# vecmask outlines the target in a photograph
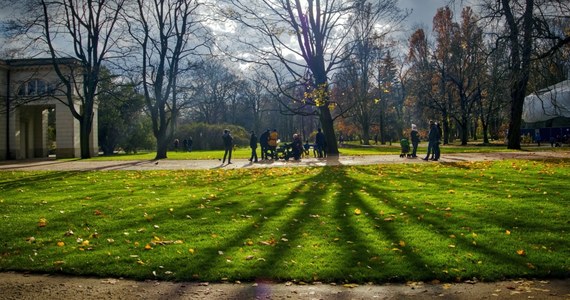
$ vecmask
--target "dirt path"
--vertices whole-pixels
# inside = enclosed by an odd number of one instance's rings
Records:
[[[178,283],[154,281],[138,281],[110,278],[83,278],[54,275],[39,275],[15,273],[0,273],[0,299],[28,299],[32,300],[43,299],[203,299],[207,300],[230,299],[330,299],[334,300],[349,299],[464,299],[570,299],[570,280],[553,280],[549,281],[529,280],[518,280],[490,283],[482,283],[472,282],[455,284],[425,283],[417,282],[405,284],[363,285],[348,285],[344,286],[315,283],[303,285],[287,283],[270,283],[266,282],[246,283]]]
[[[405,284],[361,285],[333,285],[316,283],[304,284],[258,282],[252,283],[181,283],[150,281],[136,281],[117,278],[88,278],[53,275],[32,274],[5,272],[0,274],[0,299],[168,299],[203,299],[207,300],[230,299],[330,299],[334,300],[349,299],[459,299],[467,300],[480,299],[559,299],[570,300],[570,279],[558,280],[515,280],[489,283],[469,282],[450,284],[416,282]],[[11,161],[0,162],[0,170],[154,170],[236,168],[291,167],[336,165],[352,165],[402,163],[443,163],[513,159],[533,159],[570,158],[570,152],[515,152],[511,153],[446,154],[439,162],[424,161],[420,159],[400,158],[396,155],[356,156],[322,159],[307,158],[297,162],[276,161],[253,164],[245,160],[236,160],[230,165],[223,165],[217,160],[201,161],[181,160],[140,161],[88,161],[74,160],[68,161],[46,160]]]

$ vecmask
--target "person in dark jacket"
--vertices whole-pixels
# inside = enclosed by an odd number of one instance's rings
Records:
[[[265,132],[260,135],[259,140],[260,145],[261,149],[261,159],[263,160],[268,159],[269,144],[268,143],[270,132],[270,131],[268,128]]]
[[[430,129],[428,135],[428,145],[427,154],[425,158],[422,159],[428,161],[426,160],[430,159],[430,154],[436,155],[435,154],[435,144],[438,140],[438,130],[434,122],[435,121],[430,120],[429,125],[430,123]]]
[[[319,159],[324,157],[325,146],[326,144],[326,139],[324,133],[323,134],[321,128],[318,128],[317,133],[315,139],[315,144]]]
[[[231,160],[233,147],[233,138],[230,133],[230,130],[226,129],[225,128],[223,136],[222,137],[224,145],[225,150],[222,162],[223,165],[225,162],[227,156],[228,159],[228,164],[232,164]]]
[[[252,129],[250,137],[250,147],[252,151],[251,157],[250,157],[249,161],[258,162],[258,159],[256,151],[257,145],[257,137],[254,131]]]
[[[417,150],[420,140],[419,135],[417,130],[417,126],[414,124],[412,124],[412,128],[410,134],[410,139],[412,143],[412,149],[413,147],[412,153],[412,157],[415,158],[417,157]]]
[[[437,122],[435,122],[435,127],[437,132],[437,136],[436,141],[434,145],[434,155],[432,158],[432,160],[437,161],[440,159],[440,147],[442,135],[442,130],[440,124]]]
[[[293,156],[295,160],[299,160],[301,158],[303,151],[303,146],[301,138],[299,135],[300,134],[295,133],[293,136],[292,149]]]

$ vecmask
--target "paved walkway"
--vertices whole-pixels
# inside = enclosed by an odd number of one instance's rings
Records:
[[[397,155],[374,155],[329,157],[324,159],[310,158],[304,158],[299,161],[286,161],[282,160],[274,161],[262,161],[258,163],[252,163],[245,159],[235,159],[231,165],[223,164],[218,160],[162,160],[158,161],[150,160],[128,161],[69,160],[41,159],[14,161],[0,161],[0,170],[20,170],[24,171],[39,170],[159,170],[212,169],[222,168],[227,169],[250,168],[293,167],[322,166],[351,165],[387,164],[398,163],[447,163],[473,161],[484,161],[508,159],[539,159],[570,158],[570,151],[559,151],[555,152],[509,152],[475,153],[444,154],[439,162],[429,161],[424,161],[420,158],[401,158]]]

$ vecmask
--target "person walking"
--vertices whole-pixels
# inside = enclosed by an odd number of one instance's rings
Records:
[[[230,133],[230,130],[226,129],[224,129],[224,133],[222,136],[223,141],[225,150],[222,162],[223,165],[225,162],[227,156],[228,159],[228,164],[232,164],[231,160],[233,147],[233,138]]]
[[[427,154],[425,158],[422,159],[428,161],[426,160],[430,159],[430,154],[435,155],[435,144],[437,141],[437,135],[438,137],[437,129],[435,125],[434,121],[430,120],[429,122],[430,126],[430,129],[428,135],[428,145]]]
[[[270,130],[268,129],[263,133],[261,134],[259,138],[259,142],[261,149],[261,159],[263,160],[268,159],[268,155],[267,155],[269,150],[268,139],[269,141]]]
[[[412,124],[412,128],[410,134],[410,139],[412,143],[412,158],[416,158],[417,156],[417,150],[420,140],[419,135],[417,130],[417,126],[414,124]]]
[[[440,159],[440,147],[442,135],[442,130],[440,124],[437,122],[435,122],[435,126],[437,134],[436,141],[434,145],[434,156],[432,159],[432,160],[437,161]]]
[[[250,137],[250,147],[252,151],[251,157],[250,157],[249,161],[252,162],[258,162],[258,157],[256,152],[257,144],[257,137],[254,131],[252,129]]]
[[[324,157],[324,153],[326,141],[324,133],[323,134],[321,128],[318,128],[317,133],[315,137],[315,145],[317,149],[318,156],[319,158],[323,158]]]

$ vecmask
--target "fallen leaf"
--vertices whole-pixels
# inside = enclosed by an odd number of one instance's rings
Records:
[[[517,254],[521,256],[526,256],[526,251],[524,249],[520,249],[516,251]]]
[[[57,242],[57,246],[60,247],[62,247],[66,244],[62,241],[58,241],[60,242]]]
[[[357,209],[354,210],[354,212],[356,215],[360,215],[361,214],[361,210],[357,208]]]
[[[40,218],[38,222],[38,227],[46,227],[47,225],[47,219],[43,218]]]
[[[188,251],[192,254],[194,254],[195,253],[195,249],[191,248],[190,247]]]
[[[144,248],[146,250],[151,250],[152,249],[151,245],[147,243]]]

